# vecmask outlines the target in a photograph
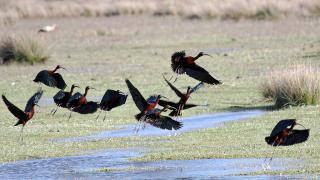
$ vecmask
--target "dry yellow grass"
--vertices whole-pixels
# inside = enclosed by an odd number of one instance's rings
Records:
[[[220,0],[177,0],[173,1],[169,0],[123,0],[119,1],[111,0],[93,0],[89,1],[83,0],[62,0],[58,1],[36,0],[13,0],[9,1],[5,0],[0,0],[0,23],[8,23],[23,18],[36,18],[59,17],[86,16],[102,16],[125,15],[150,14],[151,15],[175,15],[190,18],[208,18],[231,19],[238,20],[243,18],[258,19],[271,19],[288,16],[311,17],[320,15],[320,1],[316,0],[229,0],[222,1]]]
[[[313,105],[319,103],[320,91],[320,74],[319,70],[314,68],[310,65],[296,65],[284,70],[272,72],[266,79],[262,84],[261,90],[264,97],[274,99],[276,107],[281,107],[289,105]]]

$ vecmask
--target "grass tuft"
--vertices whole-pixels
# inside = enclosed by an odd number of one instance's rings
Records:
[[[24,37],[20,36],[18,37],[12,36],[9,36],[2,38],[0,42],[0,64],[6,64],[14,62],[21,63],[30,63],[28,64],[44,63],[47,59],[48,61],[49,56],[46,49],[40,42],[29,37]]]
[[[269,98],[275,101],[275,106],[279,108],[284,107],[291,105],[293,106],[302,105],[313,105],[319,103],[320,85],[320,72],[316,69],[308,65],[296,65],[287,69],[279,71],[275,71],[270,74],[261,85],[261,90],[262,94],[265,98]]]

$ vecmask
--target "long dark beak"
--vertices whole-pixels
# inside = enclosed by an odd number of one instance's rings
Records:
[[[168,100],[169,100],[167,97],[160,95],[160,98],[164,98]]]
[[[60,67],[60,68],[66,70],[67,72],[67,69],[61,66]]]
[[[81,87],[76,85],[74,85],[75,89],[76,87],[81,89]]]
[[[89,89],[92,89],[97,90],[94,88],[89,86],[88,85]]]
[[[214,58],[209,54],[204,53],[203,55],[206,56],[210,56],[208,57]]]
[[[296,125],[299,125],[306,129],[302,124],[296,123]]]

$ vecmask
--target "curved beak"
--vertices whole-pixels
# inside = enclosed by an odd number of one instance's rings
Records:
[[[203,56],[208,56],[212,58],[214,58],[209,54],[203,53]]]
[[[296,123],[296,125],[299,125],[306,129],[302,124]]]
[[[167,97],[160,95],[159,94],[160,98],[165,98],[165,99],[169,100]]]
[[[77,88],[81,89],[81,87],[80,86],[74,85],[74,88]]]
[[[97,90],[95,88],[88,86],[89,89],[92,89]]]

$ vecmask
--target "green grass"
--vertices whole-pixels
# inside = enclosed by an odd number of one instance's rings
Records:
[[[42,44],[37,40],[30,37],[20,36],[7,36],[2,38],[0,41],[0,64],[6,64],[15,62],[16,63],[26,63],[30,64],[43,63],[50,58],[47,51],[43,44]]]
[[[88,96],[101,97],[107,88],[118,89],[128,92],[124,79],[129,78],[145,97],[159,93],[173,100],[179,100],[162,79],[162,73],[171,73],[170,64],[170,56],[174,51],[186,50],[188,54],[196,55],[201,50],[213,55],[214,58],[204,57],[198,60],[198,64],[204,67],[215,77],[225,83],[220,86],[206,86],[193,95],[189,102],[198,104],[207,103],[211,105],[207,108],[195,108],[184,112],[184,116],[233,110],[261,109],[273,105],[261,96],[259,86],[267,74],[275,68],[285,68],[294,63],[300,64],[307,62],[315,66],[320,64],[317,58],[304,58],[303,45],[317,40],[320,29],[319,22],[315,20],[301,21],[296,19],[265,22],[242,21],[237,23],[214,21],[185,21],[170,17],[164,18],[140,17],[87,18],[83,19],[56,19],[56,23],[60,25],[59,31],[42,36],[44,41],[51,42],[49,47],[53,57],[44,64],[25,66],[15,64],[8,66],[1,66],[0,93],[6,93],[7,98],[19,107],[23,108],[28,98],[35,92],[39,86],[31,81],[41,69],[52,69],[58,64],[66,67],[68,71],[59,70],[69,86],[74,83],[82,86],[81,92],[87,84],[98,89],[89,92]],[[107,121],[95,120],[96,115],[83,115],[74,114],[69,122],[63,114],[68,111],[59,109],[54,117],[47,115],[55,106],[36,107],[36,114],[24,130],[26,140],[22,143],[18,141],[20,128],[13,126],[15,119],[1,102],[0,105],[0,143],[2,147],[0,154],[0,162],[9,162],[18,160],[70,155],[82,153],[90,150],[110,148],[145,147],[164,147],[155,149],[141,158],[134,160],[186,159],[209,158],[221,157],[225,158],[240,157],[269,157],[272,148],[265,143],[264,139],[280,119],[289,118],[297,118],[300,123],[311,129],[310,139],[305,143],[290,147],[279,147],[275,153],[275,157],[286,157],[312,159],[312,163],[307,163],[315,169],[319,168],[320,159],[318,154],[319,144],[318,108],[314,106],[304,106],[269,112],[264,116],[246,121],[228,123],[221,128],[196,131],[173,137],[135,137],[76,143],[62,143],[52,142],[51,139],[84,135],[105,130],[116,129],[118,125],[137,123],[132,116],[138,112],[130,96],[126,105],[108,113]],[[38,22],[33,19],[12,25],[13,33],[34,33]],[[198,82],[186,76],[180,76],[175,85],[184,92],[189,85],[194,86]],[[44,99],[51,97],[59,90],[45,87]],[[227,52],[216,52],[216,49],[235,48],[240,50]],[[171,143],[160,142],[164,139],[174,141]],[[7,32],[4,28],[0,27],[0,32]],[[101,30],[106,35],[98,35]],[[69,26],[72,21],[74,26]]]

